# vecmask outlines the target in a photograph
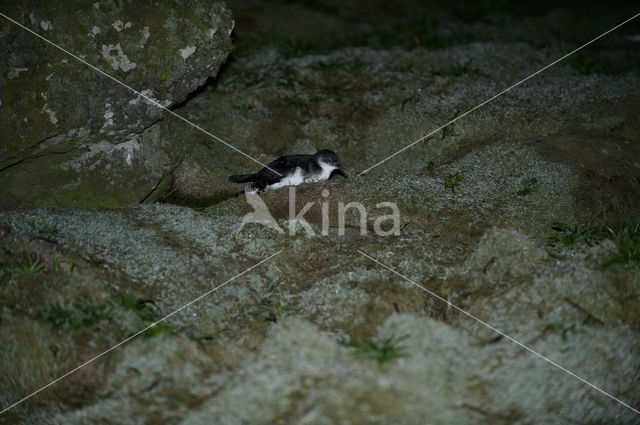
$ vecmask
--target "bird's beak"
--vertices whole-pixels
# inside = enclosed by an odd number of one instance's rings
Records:
[[[341,175],[346,178],[348,178],[348,175],[345,169],[340,164],[337,169],[334,170],[334,172]]]

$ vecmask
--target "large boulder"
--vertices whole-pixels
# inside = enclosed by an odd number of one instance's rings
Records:
[[[180,156],[180,140],[163,140],[158,122],[166,113],[163,109],[14,23],[5,20],[0,27],[0,185],[3,189],[0,208],[14,208],[28,206],[62,206],[109,207],[152,199],[178,163]],[[230,36],[234,23],[230,12],[223,3],[209,0],[157,1],[51,2],[34,0],[15,4],[2,11],[11,18],[133,89],[167,107],[180,102],[210,77],[215,76],[232,48]]]

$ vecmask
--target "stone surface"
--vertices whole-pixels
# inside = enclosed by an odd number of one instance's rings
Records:
[[[129,424],[151,423],[196,424],[480,424],[637,423],[638,414],[484,325],[481,320],[636,409],[640,406],[640,241],[638,173],[639,50],[626,36],[640,33],[638,25],[621,28],[572,59],[554,67],[364,175],[358,173],[594,36],[636,12],[631,6],[613,10],[577,3],[536,2],[536,7],[521,9],[520,2],[470,2],[461,10],[457,3],[349,1],[336,3],[237,1],[229,3],[238,21],[234,56],[216,81],[199,90],[175,110],[261,161],[327,147],[337,151],[351,176],[296,187],[297,210],[312,202],[307,217],[313,236],[300,227],[293,236],[253,223],[241,227],[244,215],[253,210],[226,176],[258,168],[252,161],[175,120],[163,119],[148,135],[161,144],[180,139],[184,159],[166,183],[164,202],[102,210],[40,208],[0,212],[0,406],[6,406],[192,301],[197,301],[1,416],[0,423]],[[289,190],[260,195],[280,227],[288,230]],[[381,202],[395,202],[400,212],[400,235],[375,235],[375,220],[388,213]],[[344,233],[338,227],[338,202],[361,202],[366,215],[363,235],[356,209],[345,215]],[[420,288],[358,253],[364,252],[415,282]],[[626,240],[619,225],[605,220],[629,215]],[[279,251],[276,256],[233,280],[238,274]],[[630,260],[611,262],[625,250]],[[329,218],[328,234],[321,233],[325,216]]]
[[[206,128],[215,128],[218,135],[264,163],[287,153],[311,153],[324,148],[335,150],[354,173],[362,171],[430,132],[559,57],[555,48],[537,49],[526,43],[480,41],[437,50],[417,49],[409,50],[354,47],[289,56],[286,44],[258,49],[250,55],[237,57],[219,80],[177,111],[198,120]],[[596,222],[602,218],[639,214],[640,167],[638,146],[632,142],[639,131],[637,111],[640,104],[640,82],[637,72],[579,73],[565,63],[561,63],[445,129],[439,131],[370,172],[374,185],[392,187],[412,179],[417,188],[408,190],[419,199],[419,187],[434,185],[458,172],[462,179],[451,198],[463,202],[471,201],[464,192],[469,183],[477,183],[473,190],[492,191],[493,204],[486,207],[496,210],[502,209],[500,197],[515,194],[524,202],[536,201],[540,210],[561,213],[567,202],[575,203],[581,220]],[[228,175],[257,170],[261,166],[196,132],[185,138],[185,161],[178,170],[172,201],[206,204],[235,195],[240,186],[227,182]],[[511,168],[508,180],[498,181],[482,168]],[[166,120],[163,132],[177,136],[184,133],[182,123]],[[450,163],[476,148],[478,152],[456,167]],[[504,216],[517,218],[521,206],[513,206]],[[544,172],[532,165],[541,159],[549,160]],[[570,201],[564,194],[565,184],[572,184]],[[620,47],[620,57],[628,54]]]
[[[0,31],[0,54],[2,63],[0,75],[0,183],[4,192],[0,206],[6,208],[29,206],[74,206],[91,207],[114,206],[144,201],[164,181],[179,162],[182,139],[161,139],[157,122],[166,114],[161,108],[109,78],[114,78],[164,107],[171,107],[182,101],[209,78],[215,76],[231,49],[230,34],[234,26],[231,14],[221,2],[195,0],[181,3],[167,2],[151,3],[81,2],[56,4],[34,1],[14,5],[3,12],[31,30],[104,72],[105,76],[16,25],[5,20]]]

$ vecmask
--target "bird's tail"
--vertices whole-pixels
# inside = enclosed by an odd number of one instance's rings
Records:
[[[247,182],[251,182],[255,181],[255,174],[243,174],[239,175],[233,175],[228,178],[233,182],[240,183]]]

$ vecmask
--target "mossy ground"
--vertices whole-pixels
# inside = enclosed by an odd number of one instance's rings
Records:
[[[8,405],[276,252],[280,254],[11,410],[5,423],[349,424],[554,423],[635,423],[635,413],[456,310],[456,305],[632,406],[640,407],[640,283],[637,181],[640,157],[633,142],[639,134],[636,106],[640,97],[635,55],[627,52],[622,36],[591,52],[596,57],[609,55],[616,67],[586,61],[561,65],[362,176],[356,174],[551,60],[560,54],[556,29],[577,15],[575,4],[529,15],[514,6],[502,8],[490,1],[462,16],[453,8],[438,19],[395,17],[382,21],[366,12],[308,1],[301,4],[230,4],[238,20],[237,53],[219,79],[175,110],[261,160],[328,147],[338,152],[351,177],[297,187],[298,212],[305,202],[316,203],[306,216],[316,235],[288,234],[288,190],[267,192],[262,197],[285,234],[252,223],[239,230],[243,215],[252,210],[226,176],[256,168],[254,164],[175,122],[163,120],[163,133],[183,140],[185,157],[163,202],[108,210],[44,209],[0,212],[0,403]],[[276,11],[338,27],[354,13],[364,16],[341,40],[323,39],[319,27],[293,27],[287,37],[265,26]],[[374,220],[390,212],[376,204],[395,201],[401,214],[400,235],[376,236]],[[363,236],[355,209],[347,215],[344,236],[337,227],[337,203],[361,201],[368,216]],[[441,300],[362,256],[359,249],[448,301]],[[567,42],[582,41],[587,21],[576,20]],[[329,235],[322,235],[322,202],[328,203]]]

